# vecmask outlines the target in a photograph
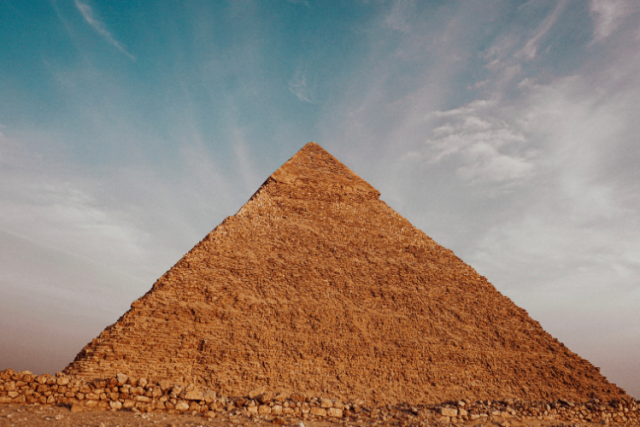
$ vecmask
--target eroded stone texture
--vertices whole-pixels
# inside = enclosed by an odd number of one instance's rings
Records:
[[[338,399],[386,402],[438,402],[466,398],[472,400],[516,397],[534,400],[612,398],[625,393],[607,380],[590,363],[576,355],[543,330],[541,326],[449,250],[442,247],[379,199],[380,193],[315,143],[309,143],[270,177],[236,215],[227,218],[168,271],[115,324],[108,327],[79,353],[64,372],[86,378],[108,378],[122,372],[133,378],[161,378],[230,395],[245,395],[258,388],[315,393]]]

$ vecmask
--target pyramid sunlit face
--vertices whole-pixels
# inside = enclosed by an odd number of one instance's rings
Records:
[[[568,350],[468,265],[412,225],[379,199],[380,193],[319,146],[310,142],[271,176],[236,215],[230,217],[212,231],[159,280],[147,294],[132,304],[131,310],[84,348],[65,372],[84,377],[110,377],[119,372],[135,377],[167,378],[181,383],[195,383],[223,393],[242,396],[258,386],[318,393],[344,399],[361,399],[380,402],[439,402],[452,399],[526,398],[531,399],[614,397],[625,393],[607,381],[591,364]]]

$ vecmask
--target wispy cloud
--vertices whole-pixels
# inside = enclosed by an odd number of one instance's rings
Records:
[[[536,56],[540,40],[548,33],[568,4],[566,0],[558,3],[552,13],[545,18],[536,30],[534,34],[526,43],[519,53],[529,60],[534,59]]]
[[[439,125],[433,130],[430,138],[426,141],[428,148],[426,156],[429,163],[439,162],[450,156],[459,157],[457,175],[464,180],[475,182],[482,181],[510,183],[529,177],[534,168],[535,151],[526,148],[526,137],[520,129],[503,118],[496,117],[497,101],[477,100],[457,109],[433,112],[427,118]]]
[[[87,23],[102,36],[106,41],[132,60],[135,61],[136,59],[121,43],[117,41],[103,22],[101,22],[91,6],[78,0],[75,0],[75,5],[80,12]]]
[[[624,19],[628,15],[640,9],[638,2],[633,0],[592,0],[590,4],[590,12],[594,20],[594,41],[599,42],[607,38],[614,32]]]
[[[296,69],[293,78],[289,82],[289,91],[295,95],[301,101],[311,103],[315,103],[315,92],[316,88],[314,84],[311,83],[305,66],[299,65]]]

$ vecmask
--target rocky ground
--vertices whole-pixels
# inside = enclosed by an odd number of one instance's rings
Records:
[[[0,426],[13,427],[23,426],[80,427],[148,427],[198,427],[280,425],[296,427],[353,426],[474,426],[481,427],[505,426],[521,427],[525,426],[540,427],[583,427],[601,425],[600,423],[584,422],[563,422],[547,419],[524,420],[517,417],[509,417],[493,416],[481,421],[462,420],[455,422],[433,418],[424,420],[419,417],[368,417],[364,416],[359,418],[319,420],[293,418],[265,417],[248,417],[244,415],[218,414],[213,418],[206,417],[200,414],[141,413],[132,411],[107,411],[92,410],[75,412],[66,407],[57,407],[34,404],[35,405],[0,405]]]
[[[105,427],[133,425],[192,425],[269,424],[299,426],[301,422],[306,426],[337,424],[354,425],[425,426],[429,425],[510,426],[572,426],[594,424],[640,425],[640,402],[628,396],[603,402],[595,398],[583,402],[560,399],[549,401],[535,401],[510,398],[472,401],[468,399],[442,402],[438,404],[399,404],[369,403],[358,399],[346,401],[296,392],[272,392],[263,387],[255,389],[243,396],[223,396],[209,390],[198,390],[194,384],[183,386],[163,379],[158,382],[132,378],[120,373],[113,378],[88,382],[58,373],[55,377],[48,374],[36,376],[27,371],[18,373],[11,370],[0,371],[0,425],[35,425],[52,422],[61,425],[92,425]]]

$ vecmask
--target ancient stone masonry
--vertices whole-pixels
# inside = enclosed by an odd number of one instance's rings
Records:
[[[367,404],[396,404],[431,405],[446,401],[492,401],[506,399],[588,402],[595,398],[605,402],[628,397],[624,391],[607,381],[593,365],[569,350],[467,264],[414,227],[379,198],[380,193],[319,146],[310,142],[266,180],[239,212],[223,221],[153,285],[150,291],[132,304],[131,309],[87,345],[63,372],[78,379],[114,378],[118,372],[136,378],[159,378],[228,396],[244,396],[260,386],[276,392],[300,392],[342,401],[361,400]]]
[[[467,399],[432,405],[416,405],[406,404],[371,406],[360,400],[343,401],[299,393],[271,392],[263,386],[242,396],[221,396],[210,390],[200,390],[193,384],[176,384],[171,381],[129,377],[121,373],[109,378],[87,381],[62,374],[36,376],[27,371],[22,372],[0,371],[0,403],[12,404],[65,405],[73,411],[100,410],[129,410],[137,412],[185,413],[198,414],[210,419],[238,416],[272,421],[276,424],[290,424],[296,420],[335,420],[343,423],[356,422],[381,422],[387,425],[447,425],[451,423],[484,422],[503,423],[513,421],[547,420],[570,423],[571,427],[580,423],[595,423],[629,425],[640,425],[640,402],[628,397],[604,402],[594,399],[584,403],[575,403],[564,399],[548,402],[535,402],[512,399],[472,402]]]

